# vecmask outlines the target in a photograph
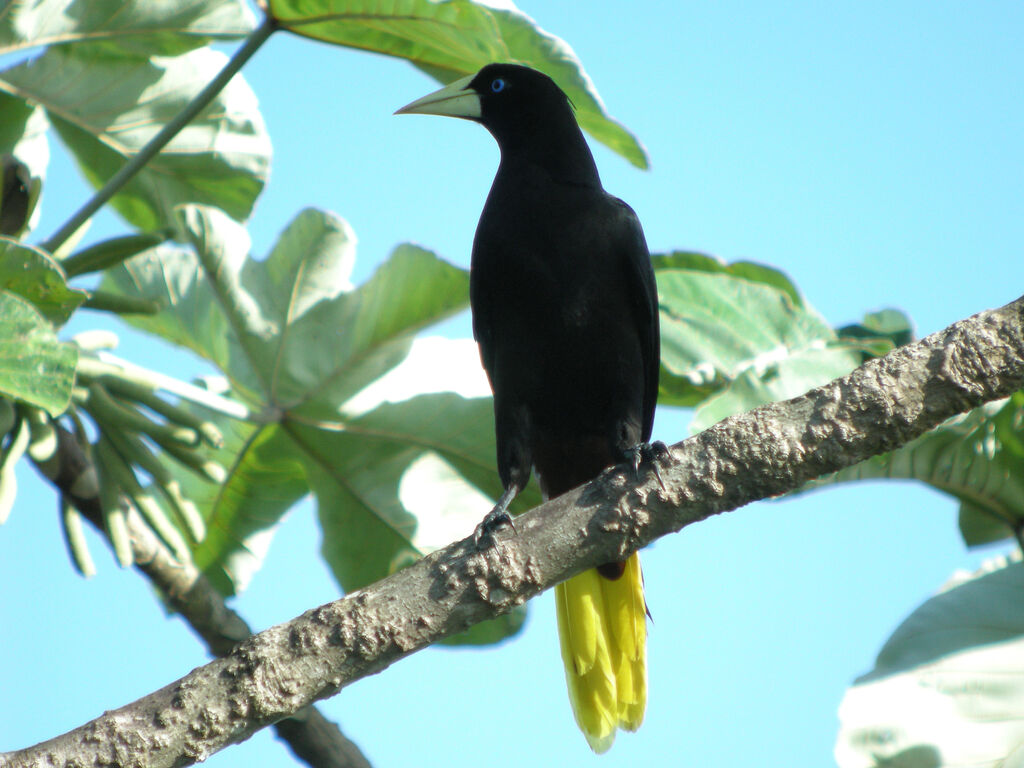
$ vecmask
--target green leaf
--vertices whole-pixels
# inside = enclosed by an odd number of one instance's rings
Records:
[[[253,425],[212,417],[225,434],[225,450],[203,449],[203,456],[224,462],[224,453],[233,457],[226,482],[216,485],[182,473],[186,494],[210,513],[209,534],[193,555],[215,585],[227,594],[243,588],[260,564],[281,517],[312,488],[324,534],[322,553],[339,582],[346,591],[366,585],[459,538],[469,535],[502,490],[494,464],[495,450],[490,399],[445,392],[407,397],[418,388],[453,385],[471,392],[487,388],[473,343],[421,338],[409,358],[358,398],[360,412],[349,416],[342,429],[326,429],[284,416],[281,422]],[[491,643],[519,630],[526,614],[523,609],[460,634],[453,643]],[[540,502],[539,490],[531,484],[511,507],[517,514]]]
[[[54,418],[66,410],[70,400],[78,353],[76,346],[58,341],[50,324],[30,302],[9,292],[0,292],[0,394],[21,400],[44,409]]]
[[[462,0],[407,0],[393,4],[381,4],[364,0],[270,0],[270,12],[286,30],[318,40],[407,59],[443,84],[472,73],[494,61],[513,61],[541,70],[556,80],[575,105],[579,124],[592,136],[640,168],[648,168],[647,154],[636,138],[619,123],[609,117],[591,80],[568,44],[540,29],[533,20],[508,3],[498,7]]]
[[[20,95],[44,107],[52,123],[94,187],[102,185],[221,70],[228,59],[221,53],[203,48],[173,57],[114,56],[93,44],[51,47],[36,59],[0,73],[0,88],[5,82]],[[184,203],[203,203],[219,207],[239,220],[247,217],[265,182],[272,150],[254,94],[242,78],[237,75],[210,105],[112,199],[112,204],[130,223],[143,230],[157,230],[173,223],[173,208]]]
[[[493,459],[495,453],[490,398],[465,398],[453,393],[436,393],[396,403],[385,402],[345,423],[345,430],[329,430],[291,420],[261,425],[246,424],[204,414],[216,422],[225,434],[224,450],[203,449],[203,456],[224,461],[224,454],[235,456],[225,483],[218,485],[181,473],[185,493],[210,514],[207,536],[194,553],[195,560],[217,587],[228,594],[243,589],[260,565],[283,514],[312,489],[324,533],[321,553],[346,592],[377,580],[456,539],[469,535],[501,490]],[[455,643],[491,643],[519,630],[525,617],[524,608],[461,635]],[[513,511],[520,512],[540,502],[539,491],[532,484],[514,504]]]
[[[923,482],[960,500],[960,529],[966,545],[977,546],[1008,538],[1024,523],[1024,392],[1018,392],[1010,398],[987,404],[950,420],[893,452],[871,458],[852,467],[816,480],[809,488],[836,483],[885,478],[913,479]]]
[[[346,588],[376,580],[423,554],[471,534],[502,489],[495,469],[492,403],[490,397],[467,399],[453,393],[436,393],[396,403],[386,403],[346,423],[345,432],[315,431],[297,426],[293,433],[298,441],[310,447],[308,456],[330,456],[332,461],[310,466],[316,488],[331,483],[331,493],[317,493],[322,505],[326,499],[351,493],[353,504],[320,508],[325,532],[325,556]],[[324,466],[334,465],[342,454],[351,466],[342,483],[329,472],[316,476]],[[539,494],[532,489],[518,500],[515,509],[523,510],[540,502]],[[375,540],[384,549],[374,558],[364,556]],[[383,535],[378,537],[369,533],[375,517]],[[430,479],[440,477],[442,482],[431,484]]]
[[[728,263],[714,256],[697,252],[681,251],[673,251],[651,255],[652,267],[657,271],[662,270],[687,270],[728,275],[755,283],[771,286],[787,294],[794,305],[799,308],[804,307],[804,300],[796,286],[784,272],[770,266],[754,262],[742,261]]]
[[[32,2],[14,2],[7,4],[0,16],[0,55],[9,54],[29,47],[95,41],[116,50],[131,50],[142,56],[178,54],[216,39],[231,39],[247,34],[254,26],[253,16],[241,0],[191,0],[187,2],[126,2],[118,0],[36,0]]]
[[[228,475],[224,483],[215,484],[183,470],[168,459],[167,466],[178,477],[186,496],[204,512],[207,522],[207,535],[193,553],[194,560],[223,594],[228,595],[244,590],[255,573],[261,566],[277,526],[287,511],[309,493],[309,485],[293,446],[277,424],[253,424],[226,418],[195,407],[193,411],[217,425],[224,437],[224,448],[214,449],[204,445],[197,451],[205,458],[227,463]]]
[[[152,301],[163,308],[157,315],[125,317],[129,323],[192,351],[214,363],[233,379],[235,394],[252,403],[259,402],[261,385],[246,356],[245,352],[195,254],[183,249],[165,245],[144,252],[118,267],[105,271],[100,287],[103,291],[133,299]],[[244,257],[250,243],[244,229],[239,228],[237,235],[243,242],[226,247],[225,260]]]
[[[860,362],[848,349],[840,347],[821,349],[806,348],[787,349],[784,358],[769,363],[764,369],[748,368],[741,373],[721,392],[716,394],[698,406],[691,424],[691,431],[696,433],[734,414],[743,412],[769,402],[776,402],[795,397],[812,388],[849,373]]]
[[[727,416],[770,401],[792,397],[851,370],[859,361],[855,353],[837,341],[835,334],[820,315],[805,302],[794,303],[791,290],[777,287],[785,279],[773,270],[742,265],[734,274],[710,262],[699,263],[688,255],[674,254],[672,259],[661,262],[657,270],[662,336],[662,377],[660,399],[663,404],[698,405],[691,428],[696,432]],[[675,267],[682,262],[687,268]]]
[[[60,265],[42,250],[21,244],[10,238],[0,236],[0,289],[21,296],[29,301],[54,325],[63,325],[74,311],[85,301],[87,293],[68,287],[64,273]]]
[[[213,209],[186,209],[181,222],[199,255],[167,247],[156,248],[106,272],[102,288],[121,296],[154,300],[164,308],[157,316],[132,319],[133,324],[194,350],[219,366],[229,378],[232,394],[248,403],[257,416],[250,425],[216,420],[228,440],[223,451],[202,447],[203,456],[223,463],[229,472],[225,483],[211,484],[176,471],[187,494],[206,512],[208,535],[195,552],[196,562],[225,593],[242,588],[260,563],[280,518],[306,493],[313,491],[324,530],[323,555],[346,591],[365,586],[458,537],[469,535],[501,491],[496,467],[490,398],[421,393],[447,389],[474,396],[489,392],[474,343],[413,338],[418,331],[468,305],[468,274],[420,248],[404,244],[360,287],[348,282],[354,259],[354,236],[345,221],[322,211],[304,210],[288,227],[264,262],[248,258],[249,241],[244,229]],[[458,642],[491,642],[520,628],[524,613],[517,612],[460,637]],[[516,512],[540,501],[532,486],[516,503]]]
[[[837,334],[844,339],[858,339],[863,346],[862,360],[883,356],[893,349],[913,341],[915,336],[913,325],[909,317],[902,311],[892,308],[866,314],[861,323],[851,324],[837,329]]]
[[[403,359],[416,332],[468,306],[468,274],[414,245],[399,246],[364,286],[353,289],[348,281],[354,258],[354,236],[345,221],[324,211],[305,210],[291,223],[265,261],[247,260],[248,238],[242,228],[213,209],[190,209],[183,224],[206,261],[206,272],[193,254],[157,248],[109,272],[101,287],[108,291],[157,301],[168,308],[153,318],[133,318],[132,323],[188,347],[220,366],[243,399],[309,419],[337,419],[340,405]]]
[[[947,765],[1010,765],[1024,743],[1024,618],[1020,596],[1024,588],[1024,565],[1004,559],[988,564],[979,574],[955,576],[941,592],[921,605],[895,631],[880,652],[874,669],[848,690],[839,708],[841,726],[834,755],[840,768],[892,765],[932,766]]]
[[[454,394],[441,393],[420,396],[400,403],[387,403],[347,423],[342,433],[297,426],[285,428],[302,449],[316,498],[324,537],[321,551],[338,580],[348,590],[377,580],[452,541],[469,536],[502,491],[494,462],[495,454],[491,398],[466,399]],[[457,643],[491,643],[519,630],[523,622],[526,609],[518,610],[459,635]],[[540,502],[539,492],[532,486],[517,499],[514,511],[521,511]]]

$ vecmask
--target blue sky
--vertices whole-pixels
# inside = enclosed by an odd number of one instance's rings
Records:
[[[786,271],[829,322],[840,326],[886,305],[907,310],[922,336],[965,316],[1016,299],[1024,286],[1024,48],[1024,10],[1015,3],[626,3],[522,2],[520,8],[574,47],[612,114],[635,132],[650,152],[653,170],[643,173],[601,147],[594,151],[606,187],[637,209],[653,251],[684,248],[767,263]],[[596,759],[574,726],[566,698],[550,594],[535,600],[524,633],[502,646],[481,651],[426,650],[320,704],[376,765],[751,765],[819,766],[830,762],[837,726],[836,709],[848,682],[871,666],[875,653],[898,622],[958,568],[975,566],[994,551],[967,553],[958,536],[954,501],[912,483],[886,483],[829,490],[782,502],[760,503],[693,526],[650,547],[643,557],[652,622],[649,644],[651,691],[646,724]],[[255,253],[265,255],[277,234],[301,208],[312,205],[335,211],[351,222],[360,241],[355,279],[360,282],[399,241],[414,240],[465,266],[474,228],[497,162],[497,148],[484,129],[459,121],[391,113],[437,85],[406,63],[281,36],[273,38],[244,71],[261,102],[276,150],[272,176],[251,224]],[[90,537],[100,573],[87,583],[72,572],[62,546],[53,496],[26,468],[17,505],[0,538],[0,750],[34,744],[173,681],[207,659],[180,619],[167,618],[143,579],[117,568],[97,537]],[[264,629],[339,595],[317,556],[319,538],[309,504],[296,508],[276,537],[266,566],[234,605],[253,626]],[[54,157],[40,235],[51,233],[88,194],[67,159]],[[208,760],[209,766],[277,766],[291,759],[267,731]],[[125,336],[120,354],[169,373],[205,372],[195,361]],[[659,413],[656,437],[674,441],[685,436],[679,414]],[[109,214],[98,217],[90,238],[119,233],[122,226]],[[468,318],[445,324],[449,336],[469,335]],[[83,312],[72,331],[110,323]]]

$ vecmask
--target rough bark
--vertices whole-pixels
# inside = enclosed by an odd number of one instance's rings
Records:
[[[516,531],[501,530],[494,545],[479,552],[469,540],[457,542],[380,582],[247,639],[227,655],[148,696],[43,744],[3,756],[11,767],[50,765],[115,765],[178,766],[197,761],[337,691],[354,680],[379,671],[407,655],[478,622],[504,612],[582,570],[621,557],[659,537],[710,516],[801,487],[806,481],[900,446],[953,416],[1024,387],[1024,297],[1008,305],[967,319],[796,398],[730,418],[675,446],[661,468],[662,484],[650,473],[637,481],[630,470],[611,469],[592,482],[517,518]]]
[[[128,525],[134,564],[165,598],[169,607],[182,617],[215,656],[227,655],[238,643],[253,634],[243,618],[227,606],[223,597],[192,562],[179,562],[134,511],[128,513]],[[336,724],[328,720],[314,707],[309,707],[275,723],[275,730],[294,755],[312,768],[370,768],[370,764],[356,744],[347,738]],[[40,471],[100,532],[104,529],[95,469],[73,435],[61,425],[55,425],[57,441],[53,455],[36,463]]]

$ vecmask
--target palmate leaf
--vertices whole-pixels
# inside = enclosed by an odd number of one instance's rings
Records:
[[[407,59],[433,77],[444,83],[475,72],[488,63],[511,60],[541,70],[556,80],[575,105],[579,124],[592,136],[640,168],[648,168],[647,154],[634,136],[620,124],[609,117],[591,80],[567,43],[541,30],[532,19],[517,10],[512,3],[490,4],[465,0],[400,0],[394,3],[377,0],[270,0],[269,9],[274,18],[287,30],[323,41]]]
[[[211,49],[198,49],[176,56],[113,55],[108,48],[88,42],[70,46],[54,46],[33,60],[0,72],[0,83],[23,99],[40,105],[94,187],[103,184],[197,94],[223,68],[227,57]],[[214,205],[241,220],[248,216],[265,180],[271,156],[270,142],[254,95],[241,76],[236,76],[211,104],[113,198],[111,203],[130,223],[143,230],[155,230],[172,223],[174,206],[188,202]]]
[[[400,403],[386,403],[346,423],[346,429],[339,433],[297,425],[285,427],[304,454],[324,536],[321,550],[337,579],[346,589],[370,583],[459,538],[470,535],[501,491],[494,460],[491,398],[466,399],[451,393],[426,394]],[[520,610],[468,630],[458,642],[491,643],[520,629],[526,610]],[[534,488],[517,500],[520,511],[541,501]],[[491,495],[486,495],[466,480],[472,480]]]
[[[770,401],[789,398],[852,370],[861,361],[855,351],[840,341],[822,317],[801,298],[794,285],[778,270],[744,262],[728,265],[701,254],[675,253],[653,258],[658,283],[662,340],[662,371],[659,403],[697,407],[691,427],[696,432],[724,418]]]
[[[53,416],[58,416],[66,410],[70,400],[78,354],[76,346],[58,341],[51,325],[30,302],[11,293],[0,291],[0,395],[18,399],[44,409]]]
[[[100,42],[114,50],[132,50],[143,56],[177,54],[205,44],[214,39],[236,38],[248,33],[254,26],[253,16],[244,3],[236,0],[86,0],[36,0],[32,2],[14,2],[6,4],[0,16],[0,56],[32,47],[81,42]]]
[[[893,452],[871,458],[845,470],[816,480],[808,489],[838,483],[872,479],[915,479],[957,498],[961,502],[959,520],[961,533],[967,546],[976,546],[1011,537],[1024,523],[1024,392],[1019,392],[1008,399],[991,403],[954,418]]]
[[[193,559],[222,594],[228,595],[243,591],[261,566],[280,521],[290,509],[310,492],[303,466],[277,422],[258,424],[232,419],[196,406],[183,405],[216,425],[224,437],[224,447],[215,450],[203,444],[197,452],[205,458],[226,464],[227,476],[224,482],[217,484],[190,472],[183,472],[171,461],[165,461],[178,478],[186,496],[195,503],[207,519],[207,534],[193,552]]]
[[[1024,744],[1024,615],[1020,595],[1024,587],[1024,563],[999,559],[972,576],[957,575],[940,593],[917,608],[896,630],[880,651],[874,670],[858,679],[845,695],[839,710],[841,724],[834,755],[840,768],[871,768],[884,765],[930,766],[949,765],[1016,765]]]
[[[375,581],[440,547],[470,534],[501,490],[495,467],[490,398],[464,398],[453,392],[420,395],[397,403],[382,402],[364,414],[346,420],[344,430],[330,430],[288,421],[255,425],[211,416],[225,433],[225,450],[204,452],[211,458],[234,457],[225,483],[214,484],[191,475],[181,476],[188,496],[210,514],[207,537],[198,545],[193,557],[217,587],[227,594],[242,590],[260,566],[281,518],[297,502],[312,491],[323,532],[321,552],[339,583],[347,591]],[[489,643],[519,630],[526,610],[519,610],[461,635],[457,642]],[[520,512],[540,502],[539,492],[531,485],[512,508]]]
[[[248,259],[249,240],[244,228],[214,209],[188,208],[180,221],[200,253],[209,254],[209,273],[218,275],[215,283],[209,280],[198,259],[189,252],[165,248],[149,252],[108,273],[104,288],[164,303],[169,309],[153,317],[133,317],[132,323],[187,347],[216,364],[230,380],[232,390],[251,403],[311,419],[337,419],[339,406],[404,358],[415,332],[467,306],[468,277],[465,271],[444,262],[426,250],[410,245],[400,246],[364,285],[352,290],[349,277],[354,260],[355,237],[346,223],[336,216],[312,209],[302,212],[286,230],[265,262]]]
[[[257,414],[252,423],[220,422],[228,446],[208,455],[228,466],[228,479],[217,485],[190,477],[185,490],[206,511],[208,535],[194,553],[197,562],[225,593],[242,588],[258,566],[279,520],[302,496],[313,493],[324,531],[323,554],[343,589],[350,590],[372,582],[460,535],[468,535],[499,491],[489,401],[447,393],[408,398],[413,392],[445,387],[433,371],[410,371],[406,361],[416,359],[435,369],[444,360],[444,375],[453,389],[465,388],[466,366],[487,391],[474,347],[461,346],[458,357],[447,356],[431,346],[430,355],[408,355],[416,332],[468,305],[468,275],[416,246],[400,246],[366,283],[355,288],[348,281],[354,258],[354,237],[344,220],[320,211],[305,210],[290,224],[264,262],[249,258],[246,231],[213,209],[186,209],[180,223],[200,255],[164,247],[139,256],[107,273],[102,287],[116,293],[155,300],[165,307],[157,316],[132,318],[135,324],[206,356],[224,372],[233,393]],[[446,492],[464,503],[455,509],[408,491],[449,468]],[[518,629],[524,616],[520,611],[462,637],[461,642],[490,642]],[[397,392],[388,383],[399,366],[407,391]],[[537,502],[536,491],[529,491],[518,507]]]
[[[804,307],[804,300],[797,287],[784,272],[773,267],[755,262],[743,261],[728,263],[712,255],[693,251],[671,251],[671,252],[651,254],[652,267],[656,270],[690,270],[715,274],[724,274],[740,279],[773,287],[785,293],[796,307]]]

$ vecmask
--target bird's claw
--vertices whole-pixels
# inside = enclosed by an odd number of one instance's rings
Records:
[[[639,480],[641,463],[647,466],[654,475],[662,489],[667,490],[660,470],[659,461],[670,457],[670,453],[666,445],[661,441],[654,441],[649,443],[645,442],[638,443],[627,450],[627,457],[632,465],[635,478]]]
[[[493,535],[502,525],[507,524],[517,533],[513,520],[507,509],[499,504],[490,510],[484,518],[476,527],[473,534],[474,544],[478,549],[493,541]]]

